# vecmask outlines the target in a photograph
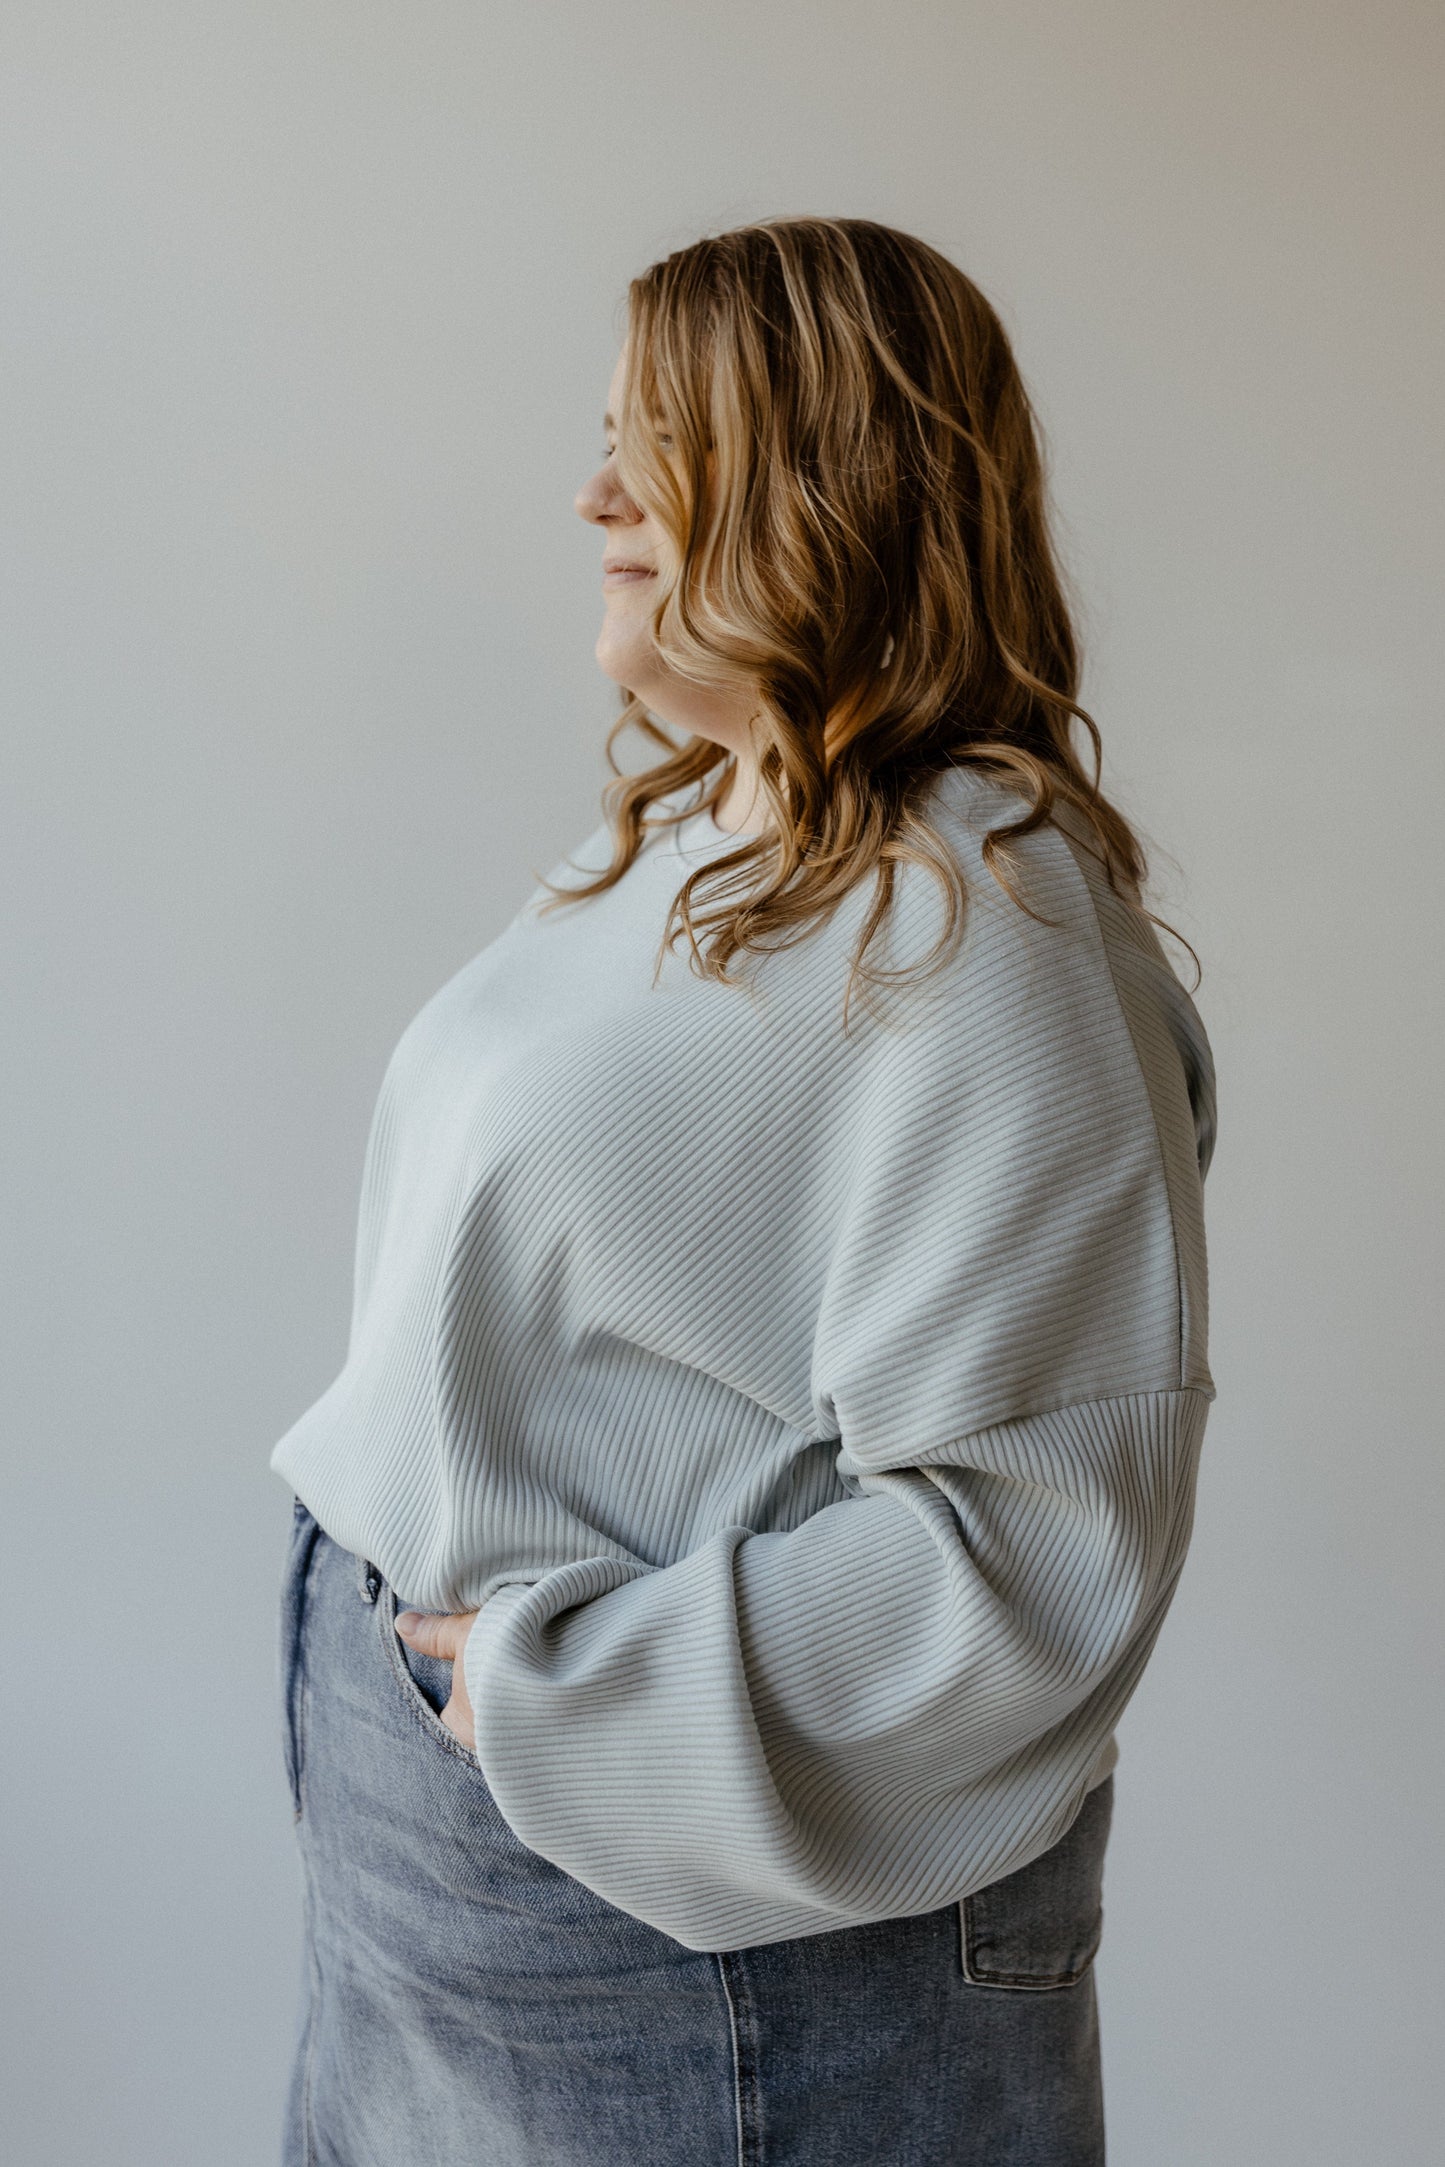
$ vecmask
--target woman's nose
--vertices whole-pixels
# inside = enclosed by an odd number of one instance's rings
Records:
[[[610,515],[613,492],[606,468],[599,468],[578,491],[575,501],[576,510],[583,519],[592,523],[601,523]]]
[[[625,523],[637,520],[642,516],[620,487],[609,467],[604,466],[598,469],[577,493],[574,503],[579,516],[590,523],[605,524],[613,520]]]

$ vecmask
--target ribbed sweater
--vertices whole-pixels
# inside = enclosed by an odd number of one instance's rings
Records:
[[[1203,1181],[1214,1143],[1214,1075],[1205,1030],[1151,928],[1113,894],[1071,814],[1013,846],[1020,909],[981,861],[982,834],[1022,809],[1003,783],[952,769],[932,789],[929,815],[968,887],[964,938],[944,969],[843,1014],[844,982],[873,887],[865,880],[802,938],[746,960],[736,985],[699,977],[681,944],[653,971],[670,902],[690,869],[737,846],[687,788],[613,889],[544,913],[545,888],[419,1012],[388,1064],[365,1157],[348,1359],[333,1384],[275,1447],[270,1462],[338,1544],[375,1562],[409,1606],[479,1613],[462,1656],[485,1785],[522,1843],[692,1950],[726,1950],[939,1908],[1023,1865],[1055,1842],[1117,1759],[1113,1731],[1157,1638],[1186,1553],[1208,1402]],[[870,960],[906,970],[943,927],[941,891],[925,868],[905,864]],[[607,863],[602,824],[551,878]]]

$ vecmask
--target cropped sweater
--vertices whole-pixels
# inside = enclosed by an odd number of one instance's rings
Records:
[[[270,1463],[338,1544],[375,1562],[409,1606],[479,1613],[462,1655],[482,1778],[518,1838],[606,1899],[693,1949],[721,1951],[939,1908],[1022,1866],[1057,1841],[1116,1758],[1113,1730],[1155,1643],[1187,1550],[1208,1403],[1203,1183],[1214,1141],[1214,1072],[1202,1023],[1149,925],[1113,894],[1071,813],[1013,846],[1014,902],[981,861],[983,833],[1021,810],[1006,785],[960,768],[935,782],[927,809],[967,883],[963,939],[944,968],[842,1013],[844,985],[872,888],[865,880],[802,938],[745,958],[737,984],[700,977],[681,943],[654,970],[668,908],[687,871],[737,845],[685,787],[614,888],[542,913],[540,884],[504,931],[430,1000],[403,1034],[385,1074],[365,1159],[348,1357],[336,1381],[275,1446]],[[909,863],[868,959],[906,972],[944,925],[936,878]],[[607,863],[602,825],[550,878]]]

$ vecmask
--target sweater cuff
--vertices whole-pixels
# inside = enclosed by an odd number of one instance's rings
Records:
[[[535,1583],[531,1581],[502,1582],[481,1605],[463,1647],[462,1664],[468,1699],[474,1711],[478,1706],[487,1654],[488,1639],[504,1624],[506,1615]]]

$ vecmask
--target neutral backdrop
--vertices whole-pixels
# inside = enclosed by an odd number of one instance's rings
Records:
[[[594,825],[612,695],[594,669],[599,543],[570,506],[592,464],[627,277],[696,233],[773,211],[871,215],[951,251],[1002,309],[1044,420],[1112,789],[1156,847],[1159,904],[1196,943],[1220,1079],[1221,1137],[1209,1187],[1216,1381],[1192,1556],[1150,1669],[1124,1724],[1100,1977],[1112,2167],[1421,2167],[1438,2159],[1442,1964],[1441,883],[1441,216],[1443,18],[1424,0],[717,1],[459,0],[10,0],[3,19],[5,801],[5,1500],[3,2140],[15,2167],[262,2167],[273,2158],[295,2006],[300,1891],[278,1743],[274,1608],[290,1502],[267,1454],[342,1362],[361,1149],[387,1052],[421,1001],[505,924],[532,881]]]

